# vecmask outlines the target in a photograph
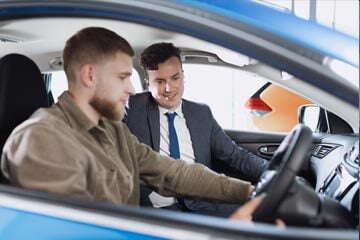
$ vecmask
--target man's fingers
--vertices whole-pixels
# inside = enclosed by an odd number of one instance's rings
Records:
[[[275,222],[276,226],[279,227],[284,228],[286,226],[284,221],[280,219],[276,219]]]
[[[251,221],[252,217],[252,215],[255,210],[260,204],[265,196],[266,195],[261,195],[247,202],[237,210],[230,216],[230,219],[234,220]]]
[[[247,202],[241,207],[239,208],[242,209],[243,207],[243,211],[247,214],[252,215],[252,214],[255,210],[260,204],[265,196],[266,195],[260,195],[251,200]]]

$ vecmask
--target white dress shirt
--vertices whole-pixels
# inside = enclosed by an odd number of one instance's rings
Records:
[[[194,152],[190,135],[189,129],[187,128],[186,121],[182,112],[182,102],[174,112],[177,114],[174,120],[174,124],[176,131],[178,139],[180,154],[181,159],[187,162],[191,163],[195,162]],[[170,155],[169,146],[169,140],[168,119],[165,113],[172,112],[168,110],[159,106],[160,128],[160,149],[159,154],[168,156]],[[153,191],[149,196],[150,199],[154,207],[157,208],[169,206],[175,203],[176,199],[173,197],[165,197]]]

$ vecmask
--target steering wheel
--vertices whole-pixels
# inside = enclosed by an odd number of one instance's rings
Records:
[[[312,132],[310,128],[302,124],[297,124],[292,130],[284,139],[274,154],[267,168],[262,174],[251,195],[251,199],[263,193],[267,194],[253,214],[253,220],[263,222],[274,222],[277,210],[281,203],[285,198],[292,185],[297,174],[301,167],[303,162],[310,153],[309,149],[312,142]]]

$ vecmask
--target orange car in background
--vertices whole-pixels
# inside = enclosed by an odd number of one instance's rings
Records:
[[[255,129],[259,130],[281,132],[288,132],[298,123],[297,114],[298,107],[304,104],[310,104],[313,102],[282,87],[268,82],[255,93],[245,104],[246,108],[250,110],[252,124]]]

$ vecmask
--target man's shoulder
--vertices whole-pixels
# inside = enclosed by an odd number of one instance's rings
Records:
[[[58,124],[64,125],[64,121],[62,121],[62,117],[60,113],[59,114],[59,109],[54,104],[52,107],[48,108],[41,108],[35,111],[29,118],[19,125],[14,129],[13,134],[19,133],[29,129],[44,128],[48,128],[54,130],[58,129]]]
[[[196,102],[185,99],[182,99],[183,103],[183,109],[188,110],[194,111],[198,111],[205,112],[203,111],[210,112],[211,112],[210,108],[207,104],[203,103]]]
[[[141,92],[143,93],[138,93],[132,96],[130,96],[129,101],[129,106],[133,105],[142,104],[143,104],[153,99],[152,98],[152,97],[150,92]]]
[[[124,119],[124,122],[128,123],[134,120],[136,121],[140,120],[137,118],[146,116],[146,112],[149,110],[157,109],[157,105],[150,92],[142,92],[144,93],[139,93],[130,97],[128,102],[128,106],[126,108],[126,115]]]

